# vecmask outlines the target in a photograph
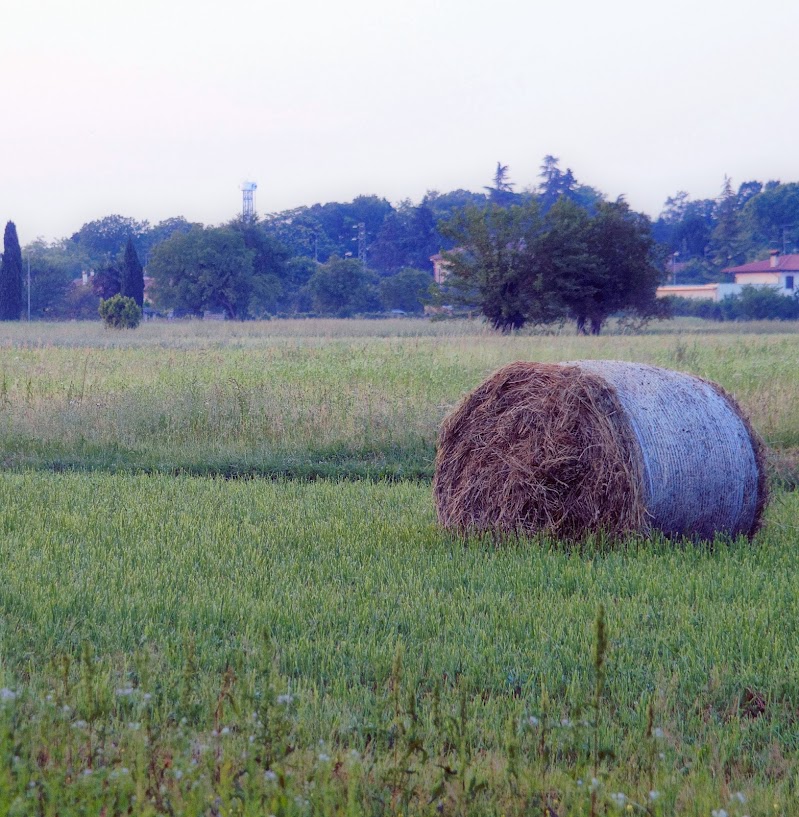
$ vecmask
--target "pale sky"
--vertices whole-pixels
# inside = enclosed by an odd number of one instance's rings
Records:
[[[534,184],[544,154],[555,154],[579,179],[656,217],[666,197],[683,188],[694,198],[716,197],[727,173],[736,185],[748,179],[799,181],[799,109],[797,105],[799,5],[791,0],[603,0],[393,0],[279,0],[225,0],[4,0],[0,47],[0,221],[15,220],[23,245],[37,236],[53,239],[70,235],[87,221],[114,213],[155,222],[175,215],[212,225],[233,218],[241,209],[240,183],[247,178],[258,182],[257,209],[260,214],[326,201],[348,201],[360,193],[418,202],[427,190],[479,189],[490,183],[497,161],[507,164],[518,190]]]

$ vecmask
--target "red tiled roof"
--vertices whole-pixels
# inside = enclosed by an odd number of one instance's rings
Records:
[[[726,268],[722,271],[725,273],[746,273],[769,272],[799,272],[799,254],[786,254],[778,256],[776,264],[772,266],[771,259],[766,259],[738,266]]]

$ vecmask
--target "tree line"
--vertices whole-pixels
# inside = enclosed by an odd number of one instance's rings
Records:
[[[31,265],[31,316],[38,319],[96,318],[99,300],[128,292],[142,306],[144,276],[136,271],[137,290],[131,289],[132,251],[150,279],[147,306],[184,315],[216,310],[237,319],[300,314],[355,315],[397,310],[418,313],[429,300],[481,309],[495,326],[508,329],[532,321],[572,319],[588,331],[597,331],[610,313],[650,314],[656,307],[652,296],[659,277],[677,271],[681,282],[718,280],[724,267],[761,256],[774,247],[791,251],[799,240],[799,185],[749,181],[735,188],[726,178],[718,198],[693,201],[683,191],[668,199],[660,216],[653,222],[621,201],[609,201],[599,190],[579,182],[570,168],[563,169],[557,157],[546,156],[535,184],[517,191],[508,167],[498,162],[490,183],[481,191],[428,192],[418,204],[407,200],[394,205],[379,196],[359,196],[349,203],[330,202],[207,227],[178,216],[155,224],[115,215],[87,223],[71,236],[54,242],[34,241],[18,253],[9,239],[0,273],[0,313],[8,320],[23,314],[22,253]],[[449,256],[451,276],[445,292],[430,293],[432,254],[459,249]],[[89,271],[89,286],[75,285]],[[499,290],[491,292],[490,282],[498,281]],[[497,264],[511,266],[500,275]]]

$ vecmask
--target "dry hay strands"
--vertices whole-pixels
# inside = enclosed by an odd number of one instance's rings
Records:
[[[543,532],[569,540],[600,532],[613,536],[659,530],[668,535],[711,540],[717,533],[752,536],[759,526],[767,495],[764,448],[735,401],[720,386],[693,376],[647,365],[615,361],[580,361],[562,364],[515,362],[500,369],[466,397],[445,420],[440,431],[433,488],[439,523],[458,532],[487,531],[499,534],[532,534]]]

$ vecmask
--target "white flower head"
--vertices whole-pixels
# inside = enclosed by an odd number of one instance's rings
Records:
[[[722,808],[711,811],[712,817],[728,817],[728,814],[726,810]]]
[[[746,798],[743,792],[739,791],[732,795],[732,799],[736,800],[743,805],[746,801]]]
[[[626,795],[621,792],[618,792],[610,794],[610,798],[618,807],[623,807],[627,800]]]
[[[4,687],[0,689],[0,701],[10,701],[16,699],[17,693],[8,688]]]

